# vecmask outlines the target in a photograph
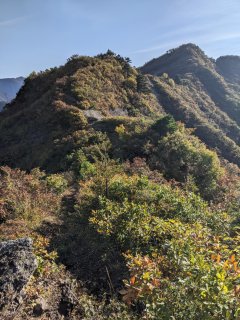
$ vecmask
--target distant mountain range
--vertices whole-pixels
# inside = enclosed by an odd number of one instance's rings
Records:
[[[84,123],[88,123],[91,128],[107,132],[113,130],[109,123],[105,128],[102,119],[119,118],[156,118],[167,113],[172,115],[175,120],[183,122],[186,127],[194,128],[194,134],[204,142],[208,147],[217,151],[220,156],[240,166],[240,56],[227,56],[221,57],[216,60],[210,58],[197,46],[193,44],[186,44],[170,51],[158,58],[154,59],[137,69],[130,66],[129,61],[110,51],[95,57],[74,56],[63,66],[32,74],[25,80],[25,84],[15,100],[0,115],[0,162],[19,166],[29,170],[36,165],[44,168],[57,167],[61,162],[55,163],[55,158],[63,157],[75,147],[76,133]],[[11,99],[23,82],[23,78],[12,79],[17,86],[12,85],[6,98]]]
[[[10,102],[15,98],[17,93],[22,86],[24,82],[24,78],[22,77],[18,77],[16,78],[8,78],[0,79],[0,109],[1,111],[5,104]]]

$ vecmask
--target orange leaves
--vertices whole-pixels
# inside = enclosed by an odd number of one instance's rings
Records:
[[[134,276],[130,278],[130,284],[133,285],[134,285],[135,281],[136,281],[136,277]]]
[[[126,288],[119,291],[119,293],[123,296],[123,300],[126,304],[131,305],[137,298],[140,291],[141,290],[134,286],[134,285],[136,282],[136,276],[132,276],[130,279],[129,283],[130,284],[126,283]]]
[[[231,268],[234,272],[239,273],[240,273],[240,269],[238,267],[238,262],[236,260],[235,254],[232,254],[228,260],[228,264],[229,268],[231,264],[232,267]]]
[[[238,264],[235,260],[232,264],[233,264],[233,268],[236,273],[238,270]]]
[[[221,260],[221,255],[219,254],[211,254],[211,260],[214,261],[219,264]]]
[[[223,259],[222,262],[223,262],[222,265],[224,270],[235,271],[233,272],[240,273],[240,269],[238,267],[238,261],[237,263],[235,254],[232,254],[229,258],[224,261]],[[211,254],[211,260],[219,264],[221,263],[221,256],[218,252],[218,254]]]
[[[130,254],[126,254],[125,256],[128,260],[128,265],[131,271],[131,276],[129,281],[125,281],[125,288],[119,291],[122,296],[123,294],[123,300],[128,304],[132,303],[140,296],[146,296],[151,295],[154,289],[160,287],[160,279],[161,273],[160,269],[162,257],[154,253],[152,257],[146,256],[142,256],[138,255],[134,257]]]
[[[160,285],[160,280],[155,278],[155,279],[152,280],[152,283],[154,287],[159,287]]]
[[[236,261],[235,254],[232,254],[229,259],[229,261],[232,265],[234,271],[237,272],[239,270],[238,267],[238,262]]]
[[[219,255],[218,253],[216,261],[218,263],[220,263],[221,257],[220,253]]]
[[[152,279],[151,280],[150,278],[148,282],[144,281],[146,280],[146,273],[142,275],[139,275],[139,277],[137,280],[136,276],[132,276],[130,279],[129,283],[126,283],[126,285],[125,289],[120,290],[119,293],[123,296],[123,300],[126,304],[131,305],[137,299],[139,295],[146,295],[151,294],[151,293],[155,288],[160,286],[160,280],[156,278]],[[149,274],[148,277],[150,276]]]
[[[158,308],[159,311],[162,305],[164,313],[166,305],[169,311],[176,307],[174,315],[178,312],[180,306],[183,311],[190,300],[192,304],[198,304],[203,308],[203,312],[199,317],[200,320],[209,310],[219,312],[219,305],[223,305],[228,310],[232,310],[236,305],[239,306],[240,296],[240,268],[238,264],[239,242],[235,239],[224,238],[220,236],[215,238],[211,235],[199,238],[197,232],[194,232],[197,236],[189,237],[189,234],[193,234],[192,229],[189,228],[190,232],[185,236],[186,230],[182,231],[180,238],[179,234],[168,242],[168,247],[163,252],[154,248],[154,251],[144,256],[139,255],[133,256],[131,254],[125,255],[130,273],[129,281],[125,281],[125,288],[121,293],[125,302],[129,305],[138,302],[142,302],[146,306],[144,315],[148,316],[152,311],[154,315],[153,319],[159,319],[164,318],[161,313],[154,314]],[[227,319],[224,314],[222,318]]]

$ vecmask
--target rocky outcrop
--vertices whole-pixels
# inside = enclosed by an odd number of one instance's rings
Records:
[[[22,238],[24,239],[13,240],[2,242],[0,244],[0,316],[1,319],[11,319],[19,305],[22,299],[22,293],[24,288],[28,282],[31,276],[34,272],[37,266],[36,259],[32,251],[32,240],[29,238]]]

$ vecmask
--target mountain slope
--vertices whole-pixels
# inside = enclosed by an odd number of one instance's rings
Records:
[[[239,124],[240,118],[240,95],[236,85],[233,85],[218,72],[219,68],[214,60],[207,57],[200,48],[192,44],[188,44],[172,50],[164,55],[145,64],[141,69],[142,72],[148,75],[154,91],[160,103],[165,111],[172,114],[176,120],[182,120],[187,126],[196,128],[195,134],[203,140],[208,145],[212,148],[217,148],[222,156],[232,162],[240,164],[239,152],[240,132]],[[238,68],[234,71],[238,74]]]
[[[23,77],[19,77],[17,78],[10,78],[0,79],[0,110],[2,110],[3,106],[7,103],[14,99],[17,93],[23,84],[24,80],[24,78]]]
[[[198,137],[209,147],[216,150],[223,158],[240,166],[240,129],[239,125],[240,117],[239,93],[237,89],[237,81],[231,83],[219,73],[220,64],[207,57],[199,47],[189,44],[170,51],[161,57],[151,61],[138,70],[130,66],[129,59],[117,55],[110,51],[95,57],[72,56],[65,65],[38,73],[31,74],[26,80],[16,99],[0,115],[0,163],[22,168],[29,170],[37,166],[52,171],[64,170],[67,160],[72,151],[83,146],[89,145],[93,142],[106,140],[102,135],[107,134],[107,138],[114,142],[118,146],[112,152],[116,156],[128,158],[130,153],[134,156],[146,156],[145,152],[138,137],[127,145],[123,146],[121,141],[115,139],[115,126],[126,126],[122,130],[140,130],[145,130],[146,139],[151,139],[146,128],[147,119],[156,119],[167,113],[172,115],[176,120],[184,123],[187,127],[195,129],[194,134]],[[122,120],[115,120],[122,116]]]
[[[236,84],[240,85],[240,57],[238,56],[221,56],[223,57],[219,57],[216,61],[216,64],[218,72],[228,81],[234,84]]]
[[[108,52],[109,53],[92,58],[74,56],[63,66],[59,68],[54,68],[38,74],[32,74],[25,80],[25,84],[20,91],[16,100],[11,103],[0,115],[0,148],[1,152],[0,161],[2,163],[27,169],[37,166],[54,170],[61,168],[63,159],[77,144],[80,136],[86,136],[86,131],[91,132],[90,123],[106,116],[139,116],[160,114],[158,103],[152,92],[144,93],[137,70],[133,69],[125,59]]]
[[[239,297],[239,256],[240,168],[219,157],[209,146],[216,148],[219,154],[239,164],[239,126],[233,118],[222,110],[211,95],[209,88],[196,70],[204,68],[214,76],[211,82],[213,86],[220,77],[229,90],[237,91],[235,76],[231,83],[217,73],[215,63],[202,54],[197,63],[198,49],[192,65],[192,58],[177,63],[178,75],[174,80],[166,74],[153,70],[145,75],[130,66],[129,60],[109,51],[94,58],[73,56],[64,66],[29,75],[14,101],[6,106],[0,114],[0,241],[31,237],[33,244],[33,253],[39,263],[34,274],[20,293],[12,275],[17,262],[7,250],[1,250],[0,274],[4,270],[0,283],[9,291],[6,298],[0,293],[0,313],[12,319],[53,319],[118,320],[163,319],[190,320],[203,319],[226,320],[239,319],[240,302]],[[27,265],[27,255],[23,256],[22,265]],[[174,73],[174,68],[169,61],[169,67]]]
[[[213,59],[208,58],[200,48],[192,44],[186,44],[188,45],[183,45],[176,49],[171,50],[164,55],[145,64],[141,69],[143,72],[158,76],[164,73],[166,73],[178,83],[183,84],[190,82],[193,84],[200,85],[203,90],[208,94],[213,101],[221,110],[225,112],[239,124],[240,122],[240,94],[234,90],[234,89],[217,71],[217,65]]]

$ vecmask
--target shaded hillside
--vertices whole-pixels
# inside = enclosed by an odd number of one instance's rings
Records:
[[[0,110],[2,110],[6,103],[4,102],[6,101],[0,101]]]
[[[154,92],[165,111],[172,114],[176,120],[182,120],[187,126],[196,128],[195,134],[212,148],[216,148],[224,157],[233,162],[240,164],[239,152],[240,130],[239,126],[240,116],[240,95],[236,85],[231,84],[217,72],[219,68],[213,59],[208,58],[200,48],[192,44],[188,44],[175,49],[171,50],[164,55],[145,64],[141,69],[143,73],[153,75],[149,77]],[[234,73],[238,74],[237,66]]]
[[[221,56],[223,57],[219,57],[216,61],[216,63],[218,70],[218,71],[227,81],[240,85],[240,57],[238,56]]]
[[[19,77],[17,78],[12,78],[0,79],[0,109],[1,111],[5,104],[11,102],[15,97],[17,93],[23,84],[24,80],[24,78],[23,77]]]

